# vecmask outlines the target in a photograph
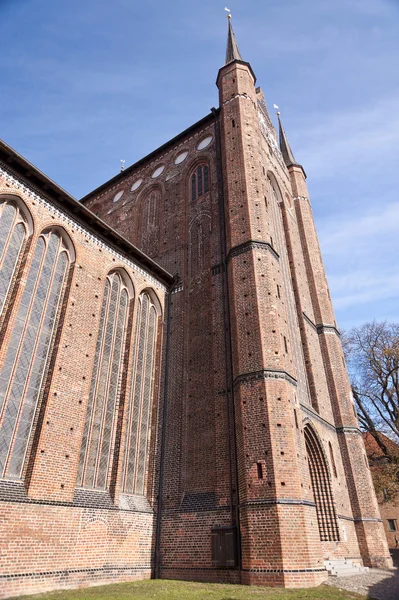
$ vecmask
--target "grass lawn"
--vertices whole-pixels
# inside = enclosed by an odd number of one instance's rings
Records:
[[[356,594],[328,586],[321,586],[317,588],[290,590],[279,588],[269,588],[249,586],[200,583],[165,580],[146,580],[142,581],[86,588],[78,590],[59,591],[31,596],[24,596],[25,599],[34,600],[147,600],[151,599],[166,600],[313,600],[346,600],[364,598]]]

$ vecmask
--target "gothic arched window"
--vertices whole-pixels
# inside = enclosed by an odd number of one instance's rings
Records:
[[[96,347],[87,411],[80,456],[78,475],[78,486],[104,490],[107,486],[115,435],[115,421],[117,412],[126,336],[126,328],[130,296],[128,289],[119,272],[115,271],[107,276],[101,311],[99,330]]]
[[[209,192],[209,167],[206,165],[199,165],[191,175],[191,200],[194,200],[200,197],[205,193]]]
[[[320,537],[321,541],[339,541],[340,539],[336,513],[333,498],[329,473],[326,460],[320,443],[316,435],[311,427],[305,426],[304,431],[306,448],[311,481],[316,509]]]
[[[33,426],[51,355],[56,326],[65,289],[65,282],[71,260],[70,253],[57,229],[40,235],[38,239],[30,267],[3,364],[0,371],[0,476],[7,476],[13,478],[21,478]]]
[[[153,375],[155,358],[155,344],[157,329],[158,312],[149,294],[145,292],[140,296],[138,314],[136,327],[135,352],[133,370],[133,380],[129,405],[128,423],[124,464],[123,492],[144,495],[146,466],[147,462],[148,435],[150,420]]]
[[[26,220],[17,204],[11,201],[0,199],[0,316],[5,306],[6,300],[9,295],[22,251],[27,235],[27,225]]]

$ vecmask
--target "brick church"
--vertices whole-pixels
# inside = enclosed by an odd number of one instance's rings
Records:
[[[392,565],[371,479],[317,237],[303,167],[295,158],[280,121],[278,138],[251,65],[241,57],[229,19],[226,61],[218,73],[219,107],[180,134],[83,198],[79,203],[4,142],[0,144],[0,580],[0,596],[153,577],[294,587],[316,586],[326,578],[325,561],[345,558],[370,567]]]

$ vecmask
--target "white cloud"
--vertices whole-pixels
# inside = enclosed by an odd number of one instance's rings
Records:
[[[390,160],[394,157],[396,163],[396,155],[399,142],[399,115],[397,108],[399,101],[399,96],[395,95],[387,99],[383,99],[374,105],[366,107],[362,110],[345,110],[345,98],[342,98],[342,110],[333,114],[312,116],[312,123],[308,123],[302,132],[297,132],[300,138],[302,146],[300,150],[301,161],[312,174],[312,178],[324,178],[338,170],[342,172],[351,169],[358,164],[375,166],[383,160]]]
[[[364,254],[365,247],[372,249],[373,253],[385,251],[387,243],[392,251],[395,246],[399,247],[398,235],[399,217],[399,202],[389,204],[385,206],[381,206],[377,198],[377,204],[362,215],[357,212],[353,215],[341,214],[322,222],[319,226],[319,233],[324,255],[351,254]]]
[[[391,299],[399,296],[399,275],[394,269],[388,270],[383,274],[371,270],[349,272],[342,274],[330,275],[329,281],[333,294],[335,308],[340,310],[355,306],[362,304],[375,303],[379,301]]]
[[[369,305],[369,318],[386,318],[382,311],[386,309],[388,301],[399,297],[399,273],[397,257],[399,253],[399,238],[398,234],[399,214],[399,201],[384,205],[377,204],[365,210],[364,214],[355,213],[350,215],[342,213],[322,220],[319,229],[320,243],[326,266],[335,307],[339,312],[349,314],[350,310],[359,310],[360,305]],[[380,310],[382,303],[385,307]]]

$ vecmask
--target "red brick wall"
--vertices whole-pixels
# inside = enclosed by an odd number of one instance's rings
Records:
[[[10,557],[15,556],[14,531],[27,527],[27,556],[20,561],[21,572],[35,572],[36,577],[12,579],[16,593],[27,580],[25,591],[149,576],[154,549],[159,551],[161,577],[296,586],[315,585],[325,577],[324,559],[347,557],[371,565],[389,565],[388,551],[350,393],[350,388],[302,168],[285,167],[260,89],[256,89],[247,64],[236,61],[219,71],[220,110],[84,199],[87,207],[176,276],[178,282],[171,296],[167,339],[165,326],[160,323],[148,473],[147,503],[128,510],[127,499],[120,492],[120,462],[109,494],[86,496],[75,492],[77,467],[105,275],[111,268],[123,267],[132,278],[136,293],[153,286],[164,307],[166,291],[143,272],[19,189],[15,190],[31,206],[36,234],[47,224],[64,226],[76,246],[76,263],[71,273],[63,323],[58,339],[58,351],[46,398],[32,473],[26,488],[5,491],[4,501],[18,514],[7,521],[10,533],[2,541]],[[305,427],[311,427],[327,469],[340,540],[321,542],[304,435]],[[211,529],[239,525],[242,570],[217,569],[211,559]],[[191,199],[190,175],[201,164],[209,166],[210,188],[198,198]],[[154,512],[156,500],[159,478],[163,477],[161,535],[159,549],[155,539]],[[128,355],[124,382],[128,391],[132,375]],[[52,571],[68,571],[68,575],[46,575],[39,562]],[[120,437],[122,446],[126,422],[121,406]],[[82,530],[91,530],[82,544],[75,545]],[[34,548],[38,563],[32,571],[29,555]],[[79,571],[79,565],[98,565],[94,571]],[[201,142],[211,135],[211,144],[201,149]],[[331,446],[336,470],[332,467]]]
[[[340,345],[312,215],[301,168],[288,172],[277,147],[275,131],[265,110],[260,123],[259,106],[263,101],[262,91],[256,90],[247,65],[235,62],[219,71],[220,107],[219,123],[203,125],[127,172],[86,200],[87,205],[134,243],[143,243],[143,202],[154,184],[150,174],[162,163],[165,171],[155,180],[161,195],[157,211],[158,243],[146,247],[161,264],[179,276],[183,289],[172,296],[168,402],[162,524],[162,577],[223,580],[226,571],[211,571],[211,527],[237,523],[237,501],[240,505],[243,581],[291,585],[314,584],[322,579],[323,559],[347,557],[377,565],[389,559],[381,537],[382,529],[366,469],[361,461],[361,439],[354,429],[352,447],[363,483],[357,485],[350,473],[346,436],[337,426],[357,428]],[[303,434],[304,424],[311,423],[320,440],[327,461],[341,541],[320,542]],[[211,168],[211,193],[191,203],[189,174],[200,160],[208,160]],[[204,262],[193,264],[193,240],[190,227],[198,220],[210,223],[202,231]],[[232,377],[223,329],[227,314],[232,353]],[[216,138],[206,150],[196,151],[197,143],[210,132]],[[225,252],[227,260],[228,294],[219,267]],[[235,489],[234,430],[236,438],[239,501]],[[183,150],[189,151],[186,160],[177,167],[173,159]],[[123,188],[124,195],[114,209],[112,197]],[[333,448],[337,477],[333,474],[329,445]],[[144,179],[138,191],[128,191],[137,179]],[[264,479],[259,480],[257,462],[262,464]],[[234,411],[233,396],[225,391],[234,381]],[[277,200],[271,193],[269,179],[276,190]],[[364,535],[364,517],[371,532]]]
[[[163,317],[159,319],[158,364],[155,375],[150,445],[152,449],[147,476],[147,497],[136,501],[136,507],[129,510],[117,485],[111,492],[76,491],[77,469],[97,337],[101,305],[106,275],[113,268],[123,269],[134,285],[134,298],[130,306],[130,328],[134,326],[139,294],[144,289],[152,289],[164,307],[165,287],[139,265],[109,247],[82,225],[54,208],[52,203],[33,193],[15,178],[2,174],[0,178],[0,197],[18,197],[27,207],[33,219],[33,232],[22,266],[22,275],[16,283],[13,308],[3,328],[0,359],[2,363],[32,254],[40,232],[47,227],[61,227],[71,239],[76,256],[70,272],[56,342],[55,352],[35,428],[36,432],[30,447],[22,481],[0,480],[1,532],[0,553],[3,558],[0,573],[0,597],[50,589],[137,578],[150,577],[152,565],[154,526],[154,512],[157,491],[154,487],[154,477],[157,467],[154,457],[158,456],[160,417],[159,392],[160,358],[163,330]],[[122,385],[128,397],[132,378],[132,361],[133,343],[128,343]],[[125,428],[128,402],[120,402],[118,428]],[[123,454],[123,434],[118,462],[112,465],[112,473],[120,473]]]

